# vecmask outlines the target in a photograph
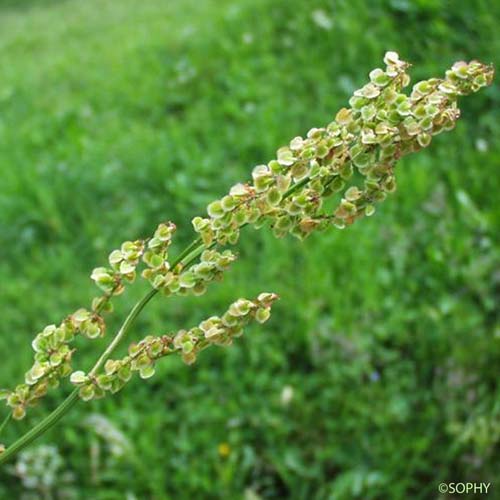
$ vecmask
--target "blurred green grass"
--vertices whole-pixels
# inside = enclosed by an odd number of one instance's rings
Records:
[[[498,377],[500,334],[496,312],[499,285],[498,260],[498,85],[462,102],[463,118],[455,131],[437,138],[427,152],[404,159],[398,169],[399,190],[374,215],[349,229],[314,236],[303,244],[291,239],[277,241],[264,232],[246,232],[239,247],[241,258],[223,281],[201,299],[156,300],[137,324],[132,338],[190,325],[205,316],[219,312],[236,296],[249,296],[261,290],[275,290],[282,298],[270,323],[252,330],[231,349],[207,351],[193,369],[168,359],[149,383],[136,381],[114,398],[80,406],[42,442],[57,444],[73,476],[75,498],[329,498],[435,498],[439,481],[492,481],[499,476],[500,408]],[[441,75],[455,60],[476,58],[492,63],[500,50],[498,2],[407,1],[183,0],[178,2],[86,0],[0,2],[0,290],[2,367],[0,385],[14,385],[30,363],[30,340],[38,330],[87,302],[94,292],[87,275],[122,240],[148,235],[161,219],[177,222],[179,246],[192,238],[189,220],[236,181],[247,179],[252,166],[272,158],[277,147],[312,127],[327,123],[390,49],[414,63],[414,79]],[[132,456],[115,460],[101,445],[102,465],[95,471],[96,434],[82,424],[91,411],[105,415],[132,440]],[[12,424],[4,436],[8,442],[42,416],[63,397],[54,393],[23,422]],[[21,494],[22,484],[5,470],[0,475],[0,496],[11,499]],[[121,300],[111,328],[145,289],[140,283]],[[88,368],[102,343],[82,344],[78,364]],[[229,444],[229,456],[218,453],[221,442]]]

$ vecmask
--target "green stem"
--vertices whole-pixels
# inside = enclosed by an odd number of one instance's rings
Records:
[[[75,389],[70,394],[60,405],[41,421],[7,448],[0,456],[0,465],[4,463],[56,424],[76,403],[79,399],[79,389]],[[89,373],[89,375],[95,375],[114,351],[130,329],[134,321],[151,299],[158,293],[158,289],[154,289],[149,292],[139,301],[133,307],[115,336],[101,355]],[[202,243],[201,238],[197,238],[191,244],[187,246],[171,264],[172,269],[180,263],[185,267],[189,266],[202,252],[207,247]],[[284,197],[288,197],[294,192],[309,182],[310,178],[306,177],[292,186],[284,193]],[[0,432],[10,419],[10,413],[0,427]],[[208,247],[215,246],[215,242]]]
[[[158,289],[151,289],[141,300],[136,303],[132,309],[117,333],[95,364],[89,373],[92,376],[96,374],[98,370],[102,367],[128,331],[136,318],[151,299],[158,293]]]
[[[309,176],[307,176],[295,184],[294,184],[283,194],[283,198],[287,198],[288,197],[296,191],[308,183],[311,179]]]
[[[171,264],[171,268],[173,268],[177,265],[194,249],[202,242],[201,237],[198,237],[189,245],[184,249],[181,253]]]
[[[4,420],[2,422],[0,426],[0,435],[1,433],[10,420],[11,416],[11,415],[10,411],[6,416]]]
[[[17,453],[27,446],[45,432],[56,423],[72,408],[79,398],[78,394],[79,390],[75,389],[56,409],[30,430],[5,450],[0,456],[0,465],[4,463],[11,458]]]

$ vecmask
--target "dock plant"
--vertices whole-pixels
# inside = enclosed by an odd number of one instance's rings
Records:
[[[188,366],[195,362],[203,350],[212,346],[230,346],[250,322],[265,323],[270,316],[272,306],[279,296],[265,291],[252,299],[238,298],[219,316],[210,316],[199,324],[177,331],[145,336],[142,340],[130,344],[124,358],[112,358],[119,344],[125,340],[135,320],[154,296],[202,295],[212,283],[220,281],[238,256],[232,249],[238,242],[244,227],[265,228],[279,238],[291,235],[303,241],[314,232],[347,228],[361,218],[372,216],[378,207],[396,188],[396,166],[403,157],[429,147],[436,135],[453,129],[460,115],[457,103],[459,98],[476,92],[493,81],[493,67],[476,61],[455,63],[442,78],[432,78],[416,83],[409,92],[403,91],[410,85],[409,64],[391,51],[385,54],[383,67],[374,69],[369,74],[369,81],[351,96],[348,107],[341,108],[327,125],[309,130],[305,137],[298,136],[277,150],[275,159],[253,168],[250,181],[235,184],[225,195],[207,205],[206,213],[191,220],[196,236],[190,245],[176,256],[171,256],[170,248],[177,226],[169,220],[160,223],[150,237],[125,242],[110,253],[106,264],[93,270],[90,276],[99,290],[89,307],[76,310],[56,324],[47,325],[32,341],[34,358],[23,382],[11,389],[1,390],[0,396],[7,404],[8,413],[0,430],[13,418],[19,420],[49,392],[66,380],[75,388],[56,409],[9,446],[1,448],[0,463],[5,462],[58,422],[80,400],[87,402],[120,391],[133,377],[148,379],[154,375],[156,365],[164,356],[179,355]],[[114,301],[138,279],[148,280],[151,289],[132,309],[92,368],[85,372],[78,365],[77,338],[82,337],[89,341],[106,335],[106,316],[112,312]]]

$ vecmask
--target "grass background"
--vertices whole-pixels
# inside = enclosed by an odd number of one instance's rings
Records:
[[[78,406],[62,424],[36,444],[54,444],[64,459],[49,485],[30,487],[10,469],[0,471],[0,497],[109,499],[220,498],[369,499],[436,498],[440,481],[491,481],[490,499],[500,496],[500,403],[498,377],[500,333],[496,311],[500,281],[498,243],[499,89],[496,85],[462,102],[463,118],[455,130],[436,139],[429,150],[403,160],[398,168],[398,191],[371,217],[346,230],[318,234],[302,243],[290,238],[278,241],[264,231],[245,231],[234,268],[201,299],[155,300],[137,323],[130,339],[194,324],[203,317],[221,312],[232,299],[271,289],[283,297],[265,328],[252,328],[233,348],[208,350],[193,368],[167,359],[151,381],[134,381],[116,397]],[[500,3],[487,1],[405,0],[245,0],[113,1],[0,0],[0,367],[0,386],[16,385],[31,362],[30,342],[36,332],[88,302],[94,292],[88,273],[124,240],[149,235],[160,220],[176,221],[178,248],[192,238],[189,220],[236,182],[248,178],[251,166],[268,161],[279,146],[312,127],[327,123],[380,62],[386,50],[395,50],[414,64],[413,79],[441,75],[455,60],[476,58],[491,63],[499,52]],[[104,416],[130,440],[130,451],[121,457],[114,455],[108,441],[85,423],[90,412]],[[11,424],[2,438],[7,444],[61,401],[70,388],[65,385],[23,421]],[[111,329],[148,287],[139,283],[122,298],[109,324]],[[75,364],[88,369],[106,341],[82,342]]]

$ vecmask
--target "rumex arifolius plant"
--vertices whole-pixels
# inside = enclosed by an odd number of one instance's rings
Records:
[[[269,318],[271,306],[278,296],[273,293],[261,293],[255,300],[237,299],[221,317],[213,316],[187,330],[147,336],[129,346],[127,355],[118,360],[109,358],[129,331],[135,319],[155,295],[202,295],[211,282],[220,280],[238,256],[226,247],[238,243],[242,227],[249,225],[255,228],[269,227],[277,238],[291,234],[302,240],[313,232],[333,227],[343,229],[362,217],[373,215],[377,205],[396,189],[395,166],[401,157],[428,147],[436,134],[453,129],[459,117],[458,98],[476,92],[493,81],[493,67],[476,61],[455,63],[442,77],[417,82],[409,93],[402,92],[410,84],[409,65],[394,52],[386,52],[383,69],[378,67],[369,73],[369,82],[352,95],[348,107],[342,108],[328,125],[310,130],[305,137],[294,137],[288,145],[278,149],[276,158],[253,169],[251,181],[234,185],[225,196],[208,204],[206,216],[196,216],[192,221],[197,238],[175,258],[170,259],[169,250],[177,227],[170,221],[161,223],[150,238],[126,242],[110,253],[107,266],[95,268],[90,276],[100,290],[88,309],[78,309],[59,324],[47,326],[33,341],[34,361],[21,384],[11,390],[3,390],[0,394],[10,409],[2,427],[7,424],[10,416],[18,420],[50,390],[67,377],[75,388],[65,401],[44,419],[0,454],[0,464],[26,446],[53,425],[80,399],[87,401],[119,391],[136,373],[143,379],[153,376],[156,364],[162,357],[177,354],[188,364],[193,363],[201,351],[213,345],[227,346],[243,333],[244,326],[251,321],[264,322]],[[149,282],[152,290],[135,305],[108,346],[88,372],[73,369],[74,341],[78,335],[92,340],[105,334],[105,315],[112,312],[114,299],[136,280],[138,275]]]

